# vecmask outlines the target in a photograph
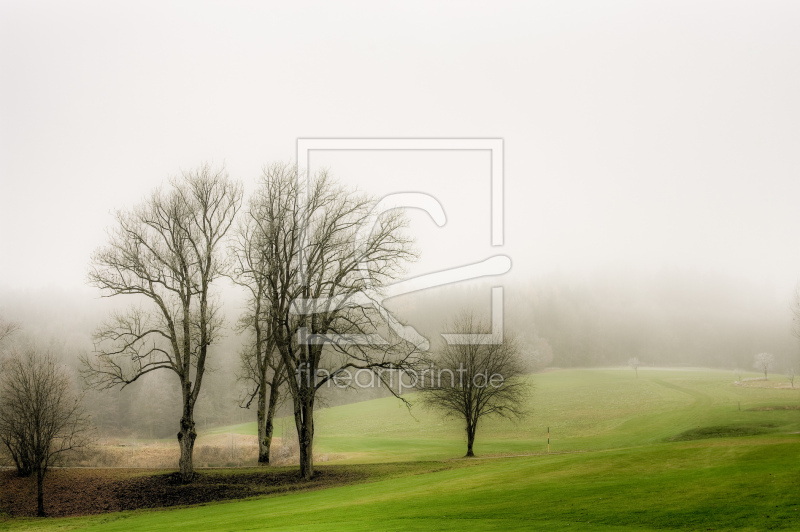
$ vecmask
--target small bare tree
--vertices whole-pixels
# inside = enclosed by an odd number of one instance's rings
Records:
[[[763,352],[755,355],[753,367],[764,373],[764,378],[767,379],[768,377],[768,371],[774,366],[776,361],[774,355],[770,353]]]
[[[638,368],[641,364],[639,359],[637,358],[639,357],[630,357],[628,361],[628,365],[633,369],[634,369],[636,377],[638,378]]]
[[[787,378],[790,383],[791,387],[794,388],[794,382],[796,374],[795,371],[794,367],[790,367],[787,373]]]
[[[423,404],[441,411],[447,416],[464,419],[467,438],[467,457],[474,457],[473,445],[480,420],[485,417],[494,415],[509,418],[521,418],[526,412],[525,404],[531,390],[530,384],[522,378],[523,366],[518,347],[513,339],[506,333],[502,342],[497,338],[498,343],[462,344],[446,344],[435,353],[436,369],[425,378],[425,373],[417,383],[422,392]],[[457,334],[468,334],[489,328],[469,312],[460,314],[448,328]]]
[[[180,448],[179,470],[184,483],[193,478],[193,449],[196,436],[194,412],[200,391],[210,345],[220,337],[223,320],[213,296],[212,283],[227,272],[228,264],[224,253],[225,239],[241,203],[242,185],[231,181],[224,170],[204,165],[171,181],[169,190],[158,189],[142,204],[130,211],[118,211],[116,228],[111,232],[109,245],[94,253],[89,277],[90,283],[102,290],[104,296],[133,295],[148,307],[133,307],[126,313],[115,314],[95,332],[95,356],[84,357],[85,377],[89,383],[100,388],[127,386],[149,372],[161,370],[173,371],[179,382],[182,401],[182,413],[177,437]]]
[[[44,516],[43,479],[49,468],[67,451],[79,449],[87,443],[89,426],[88,419],[81,406],[81,397],[73,392],[69,378],[50,353],[41,353],[30,346],[21,353],[13,352],[9,358],[3,361],[0,373],[0,439],[11,455],[21,477],[36,474],[37,492],[37,515]]]

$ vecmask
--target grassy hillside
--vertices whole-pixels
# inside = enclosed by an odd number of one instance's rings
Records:
[[[481,455],[536,453],[546,451],[547,427],[551,428],[551,451],[596,450],[658,443],[698,427],[729,426],[764,427],[765,431],[783,431],[800,430],[800,411],[750,409],[789,404],[800,405],[800,389],[735,386],[732,372],[708,370],[668,370],[640,368],[638,379],[630,369],[596,369],[553,371],[528,377],[535,389],[529,407],[531,415],[519,422],[490,418],[479,427],[475,451]],[[320,410],[316,415],[315,452],[333,461],[345,460],[358,462],[443,459],[464,455],[466,442],[460,420],[442,419],[440,414],[415,405],[410,411],[396,398],[386,398]],[[256,433],[255,423],[218,428],[215,432]],[[278,429],[295,430],[290,419],[277,422]],[[775,376],[766,385],[785,383],[785,379]],[[409,395],[412,404],[417,397]]]
[[[730,372],[640,369],[638,379],[631,370],[583,370],[555,371],[530,377],[535,385],[532,416],[518,424],[494,420],[481,427],[475,449],[484,459],[456,460],[446,469],[422,474],[403,472],[403,467],[391,478],[336,488],[168,511],[130,512],[87,518],[0,521],[0,529],[61,530],[256,530],[585,530],[726,530],[800,529],[800,483],[797,479],[800,438],[799,390],[771,388],[777,379],[747,387],[734,385]],[[432,412],[414,409],[410,413],[394,399],[382,399],[319,411],[317,451],[352,462],[455,459],[465,452],[459,422],[441,420]],[[495,454],[543,453],[547,425],[551,428],[553,453],[511,457],[490,457]],[[253,431],[250,424],[220,430]]]
[[[464,467],[312,492],[165,511],[126,512],[99,517],[0,523],[0,528],[36,530],[95,530],[116,531],[139,530],[430,530],[658,530],[800,529],[800,503],[796,464],[800,449],[797,437],[777,436],[663,444],[624,450],[465,461]]]

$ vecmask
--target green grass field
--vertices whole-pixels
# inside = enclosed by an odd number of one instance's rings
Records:
[[[404,530],[649,530],[800,529],[800,389],[736,386],[731,372],[640,369],[638,379],[631,370],[564,370],[531,376],[536,389],[531,402],[532,415],[517,424],[497,419],[480,426],[475,451],[483,459],[450,461],[445,469],[421,474],[418,469],[397,466],[398,474],[381,480],[336,488],[172,510],[130,512],[83,518],[0,521],[0,529],[61,530]],[[347,463],[437,461],[460,458],[466,450],[460,422],[441,419],[436,413],[416,408],[409,411],[393,397],[318,411],[316,455],[327,456],[333,467],[347,467]],[[221,428],[217,432],[255,432],[253,424]],[[551,431],[551,454],[545,454],[547,426]]]

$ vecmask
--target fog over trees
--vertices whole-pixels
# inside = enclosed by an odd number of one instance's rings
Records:
[[[795,10],[781,5],[690,6],[666,10],[658,3],[614,7],[587,2],[579,17],[569,3],[518,3],[499,12],[489,3],[437,9],[381,11],[378,25],[363,23],[364,6],[251,3],[237,10],[210,3],[166,8],[161,15],[97,4],[86,17],[67,4],[39,5],[3,3],[0,55],[4,58],[2,129],[7,148],[0,164],[0,318],[18,324],[40,349],[55,352],[75,373],[79,355],[92,352],[96,326],[127,310],[129,303],[101,299],[99,291],[85,286],[91,251],[107,243],[114,210],[132,207],[174,172],[207,158],[222,162],[251,198],[263,163],[303,157],[297,140],[400,140],[489,139],[490,149],[310,149],[303,164],[313,172],[327,169],[343,186],[379,197],[403,191],[425,192],[441,204],[447,223],[435,222],[419,208],[405,213],[420,259],[407,267],[416,275],[481,261],[497,251],[513,259],[510,274],[404,294],[385,304],[438,348],[441,321],[464,307],[489,320],[492,286],[504,286],[503,324],[517,336],[525,368],[623,366],[635,358],[642,366],[702,366],[755,373],[754,354],[774,353],[769,380],[800,371],[800,291],[792,324],[793,285],[800,274],[800,248],[794,244],[800,219],[797,146],[798,116]],[[263,409],[262,458],[267,459],[271,380],[280,364],[265,357],[276,354],[253,327],[260,322],[268,327],[256,282],[255,293],[218,274],[213,280],[219,302],[217,337],[204,350],[202,390],[190,400],[197,429],[254,420]],[[122,390],[87,391],[87,405],[101,434],[143,437],[174,437],[183,413],[180,384],[195,386],[199,379],[153,371]],[[388,394],[386,388],[345,390],[322,387],[313,403],[316,408]],[[242,359],[246,375],[257,380],[236,382]],[[238,407],[253,392],[256,408]],[[313,31],[298,31],[292,20],[309,24]],[[314,369],[336,369],[338,360]]]
[[[514,267],[507,276],[453,284],[388,299],[385,305],[430,340],[432,349],[441,344],[439,324],[456,309],[472,308],[477,316],[486,317],[491,306],[491,286],[504,285],[504,324],[516,332],[526,370],[535,371],[545,367],[624,366],[635,356],[643,367],[690,365],[725,369],[752,368],[754,354],[766,352],[776,355],[770,373],[789,375],[798,365],[797,310],[794,292],[783,293],[770,285],[716,273],[678,268],[629,272],[611,269],[579,274],[565,272],[529,273]],[[36,340],[37,347],[59,353],[64,363],[77,372],[79,355],[92,351],[92,333],[109,315],[126,310],[125,303],[100,298],[93,289],[65,290],[48,285],[36,290],[4,289],[0,295],[0,314],[6,323],[21,324],[25,335]],[[216,342],[208,346],[208,366],[195,410],[198,429],[252,420],[255,413],[239,408],[239,403],[248,387],[235,381],[243,346],[252,345],[253,336],[236,328],[237,320],[252,309],[252,295],[226,278],[217,278],[221,328]],[[143,376],[136,386],[108,392],[88,391],[86,403],[100,434],[157,438],[175,436],[175,419],[181,416],[179,394],[167,376],[155,372]],[[343,390],[334,387],[321,387],[316,404],[317,408],[388,395],[386,388]],[[276,415],[292,415],[286,407]]]
[[[505,286],[504,323],[519,331],[520,350],[533,370],[542,368],[535,358],[553,356],[546,366],[560,367],[626,365],[630,357],[638,357],[642,367],[689,365],[725,369],[752,368],[755,353],[768,352],[775,354],[774,374],[788,374],[790,366],[797,364],[798,340],[792,333],[791,293],[783,294],[732,278],[678,270],[627,276],[599,273],[593,277],[558,274],[526,278],[524,274],[512,270],[512,280],[502,279]],[[56,288],[39,291],[3,291],[0,311],[6,320],[24,324],[24,333],[37,339],[37,346],[55,348],[68,366],[78,369],[78,355],[92,350],[91,333],[111,310],[123,308],[108,300],[101,300],[91,291],[65,291]],[[86,402],[101,433],[147,437],[173,437],[175,420],[181,410],[172,406],[174,390],[166,375],[147,375],[137,386],[111,392],[89,391]],[[220,283],[226,326],[218,343],[210,346],[210,366],[196,410],[198,428],[252,420],[255,414],[237,406],[245,387],[235,384],[239,353],[247,339],[232,329],[246,305],[245,292],[231,283]],[[388,300],[386,305],[437,345],[439,324],[454,309],[468,307],[487,316],[490,306],[491,280],[445,286]],[[318,406],[328,406],[386,395],[388,391],[361,389],[342,391],[334,387],[322,389]]]

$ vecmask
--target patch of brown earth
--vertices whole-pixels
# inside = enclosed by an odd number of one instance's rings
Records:
[[[318,468],[312,481],[303,481],[296,470],[265,469],[238,472],[224,471],[198,471],[194,480],[187,484],[181,482],[178,473],[144,473],[140,470],[124,469],[55,469],[49,472],[44,481],[45,510],[48,516],[58,517],[94,514],[144,508],[157,508],[204,503],[215,501],[237,499],[266,494],[333,486],[363,480],[367,475],[363,473],[337,469]],[[36,515],[36,487],[34,478],[18,478],[15,470],[0,470],[0,513],[14,517]]]

